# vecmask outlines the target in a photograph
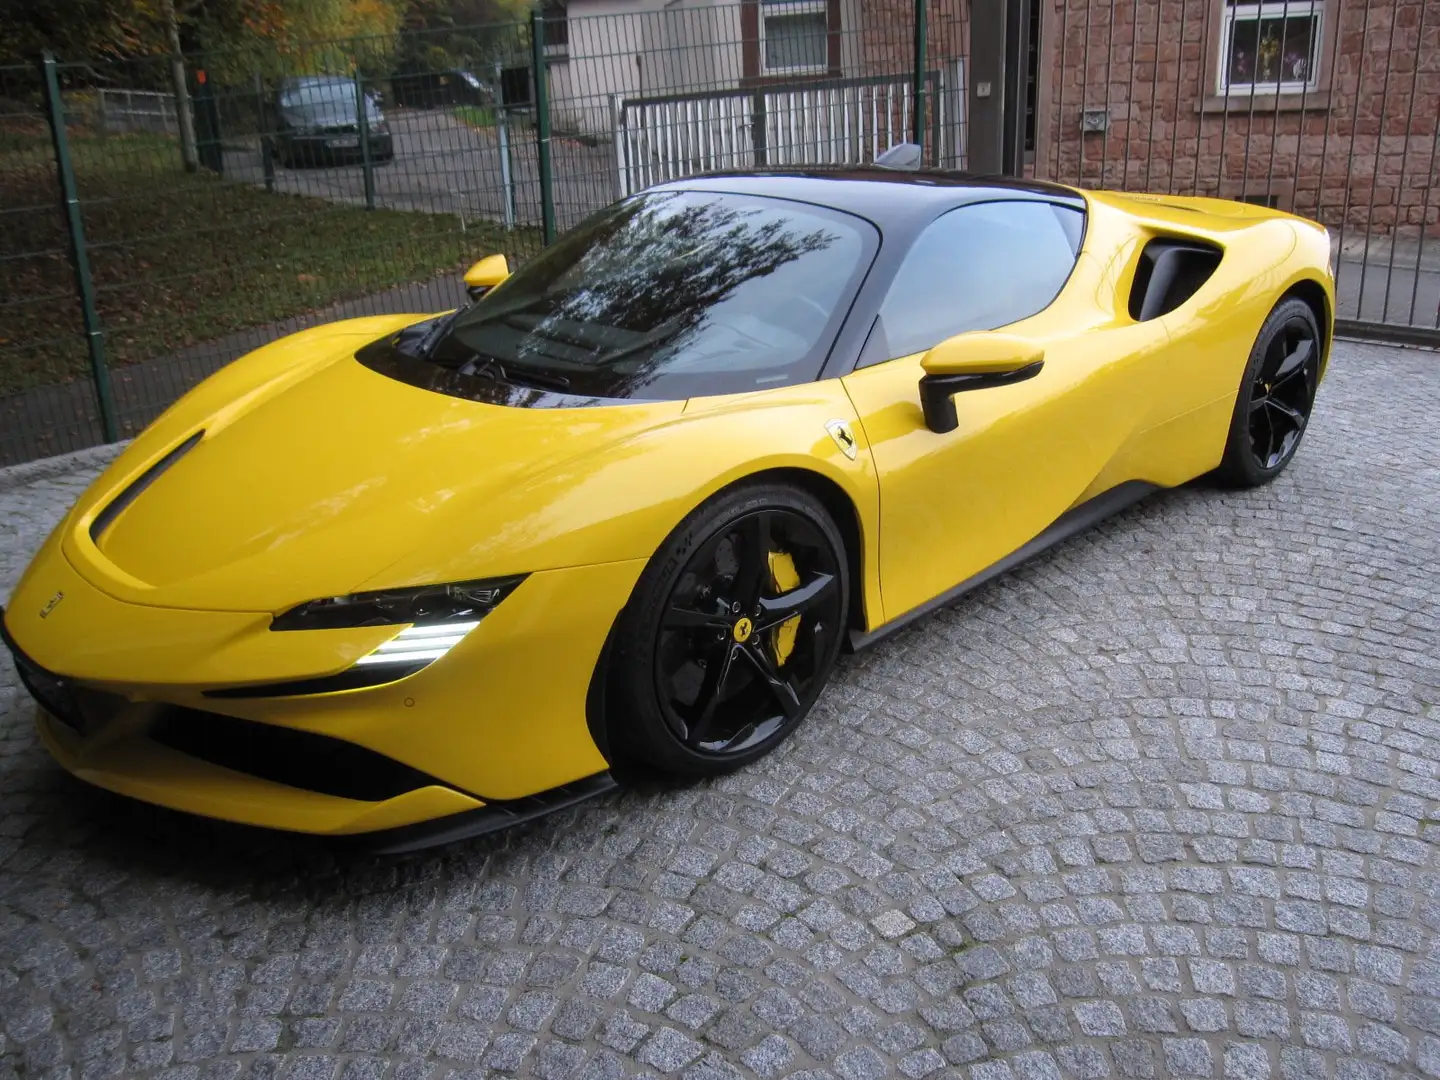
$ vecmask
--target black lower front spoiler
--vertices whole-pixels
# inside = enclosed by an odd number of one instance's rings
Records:
[[[433,820],[382,831],[338,838],[334,841],[345,847],[373,854],[388,855],[402,854],[502,831],[588,801],[618,789],[617,781],[607,771],[534,795],[518,799],[489,802],[483,807]]]

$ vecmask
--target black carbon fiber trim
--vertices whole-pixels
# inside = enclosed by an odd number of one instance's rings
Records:
[[[395,855],[503,831],[523,823],[541,818],[617,790],[619,785],[609,772],[602,772],[541,793],[517,799],[489,801],[481,808],[407,826],[336,840],[342,846],[356,848],[372,854]]]
[[[433,661],[424,660],[406,664],[377,664],[353,667],[334,675],[292,680],[281,682],[222,688],[204,691],[204,697],[216,699],[248,699],[314,695],[386,685],[414,674],[428,666]]]
[[[97,545],[103,533],[129,505],[164,473],[199,442],[205,433],[201,430],[196,432],[173,449],[138,477],[123,491],[110,502],[92,522],[89,532],[91,538]]]
[[[378,803],[418,788],[440,784],[434,777],[362,746],[329,736],[173,705],[160,713],[148,733],[151,740],[187,755],[221,767],[275,783],[337,797]]]

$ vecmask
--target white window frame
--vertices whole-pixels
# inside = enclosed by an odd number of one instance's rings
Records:
[[[779,75],[828,73],[830,66],[828,61],[830,25],[828,0],[759,0],[760,71],[764,75]],[[819,65],[795,65],[774,67],[767,65],[766,28],[768,17],[775,16],[812,15],[819,14],[824,16],[826,61]]]
[[[1324,30],[1325,0],[1264,0],[1248,3],[1233,3],[1223,0],[1221,43],[1217,76],[1217,87],[1219,95],[1303,94],[1317,89],[1321,56],[1324,45]],[[1228,72],[1231,62],[1234,35],[1238,24],[1248,24],[1275,18],[1298,21],[1306,18],[1313,23],[1310,68],[1305,79],[1258,83],[1228,82]]]

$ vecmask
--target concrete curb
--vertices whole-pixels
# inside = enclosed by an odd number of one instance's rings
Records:
[[[0,492],[89,468],[102,467],[119,455],[131,440],[118,442],[24,463],[0,469]]]

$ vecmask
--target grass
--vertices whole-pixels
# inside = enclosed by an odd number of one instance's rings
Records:
[[[458,217],[409,211],[369,210],[308,197],[268,193],[248,183],[182,170],[174,141],[160,136],[72,137],[71,144],[107,359],[115,367],[153,360],[219,337],[460,268],[494,250],[519,255],[539,247],[532,231],[507,232],[471,221],[463,232]],[[48,139],[41,132],[0,132],[0,396],[87,374],[89,362]]]
[[[462,104],[455,107],[454,112],[455,117],[463,123],[476,128],[489,128],[495,125],[496,119],[493,107],[486,105],[480,105]]]

